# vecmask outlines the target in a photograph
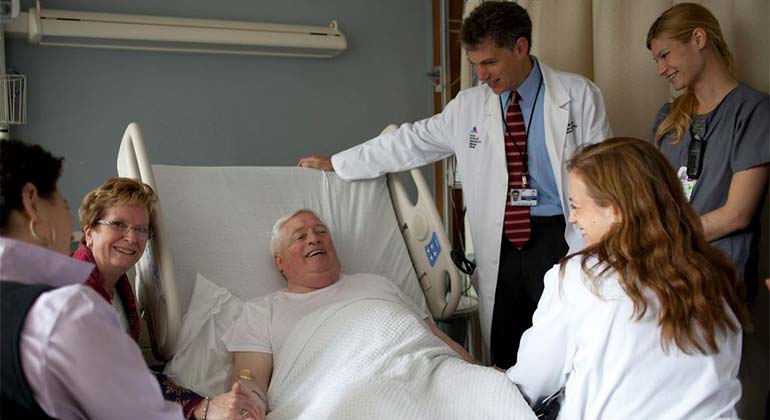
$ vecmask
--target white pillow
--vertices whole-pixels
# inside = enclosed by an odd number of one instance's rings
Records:
[[[243,302],[228,290],[212,282],[198,273],[189,307],[182,324],[179,341],[173,359],[166,365],[165,373],[179,385],[192,390],[204,396],[215,396],[225,392],[225,387],[232,365],[232,358],[221,338],[230,328],[243,309]]]

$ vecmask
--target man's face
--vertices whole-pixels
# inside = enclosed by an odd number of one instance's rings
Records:
[[[296,215],[287,221],[281,228],[281,239],[278,254],[274,256],[275,264],[284,275],[288,282],[289,291],[296,292],[307,292],[326,287],[336,282],[340,275],[340,263],[327,227],[316,217],[312,214],[303,212]]]
[[[486,83],[493,92],[498,95],[508,90],[515,90],[527,77],[532,67],[528,52],[528,43],[525,38],[520,37],[512,48],[498,47],[493,39],[487,39],[473,48],[467,50],[467,58],[475,68],[479,81]]]

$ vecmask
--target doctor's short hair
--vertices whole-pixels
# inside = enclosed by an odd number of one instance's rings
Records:
[[[521,6],[514,2],[504,1],[486,1],[474,9],[461,25],[460,35],[463,46],[468,50],[472,50],[488,39],[493,39],[497,47],[504,48],[512,48],[520,37],[524,37],[527,41],[531,51],[532,41],[532,23],[527,11]]]
[[[274,224],[271,233],[271,237],[269,247],[272,256],[276,256],[278,254],[284,238],[283,238],[281,230],[286,223],[297,215],[304,213],[311,214],[323,223],[323,220],[312,210],[304,208],[281,216]]]

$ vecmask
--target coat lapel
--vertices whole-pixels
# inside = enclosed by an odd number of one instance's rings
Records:
[[[544,115],[545,140],[553,172],[559,188],[559,194],[563,197],[562,187],[559,181],[562,177],[562,165],[564,157],[565,145],[569,121],[569,103],[571,99],[567,91],[553,69],[541,62],[539,62],[546,88],[543,107]]]
[[[484,126],[491,146],[489,149],[491,152],[489,164],[494,168],[495,173],[499,172],[502,176],[508,176],[505,172],[505,152],[503,132],[503,122],[499,96],[491,93],[487,98],[485,104],[485,117]]]

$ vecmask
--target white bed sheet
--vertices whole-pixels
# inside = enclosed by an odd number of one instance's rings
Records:
[[[491,368],[467,363],[431,332],[422,319],[402,304],[378,299],[353,299],[324,307],[303,318],[291,333],[283,351],[274,360],[274,369],[268,393],[270,409],[269,420],[318,419],[353,420],[493,419],[534,420],[535,416],[515,385],[503,373]]]
[[[469,364],[460,359],[445,343],[432,334],[421,318],[403,305],[377,299],[360,298],[326,306],[303,318],[290,335],[283,353],[276,358],[268,396],[271,412],[267,419],[410,419],[489,419],[534,420],[535,416],[515,385],[502,373],[492,368]],[[230,328],[242,309],[244,303],[216,283],[198,275],[190,310],[185,317],[177,353],[164,371],[179,384],[203,395],[217,395],[225,391],[225,384],[232,365],[232,359],[221,339],[222,334]]]
[[[333,173],[294,167],[204,167],[153,165],[153,170],[171,246],[181,313],[186,314],[197,273],[212,279],[244,301],[285,287],[285,281],[275,268],[268,249],[272,224],[282,215],[300,208],[311,208],[329,225],[344,272],[353,273],[363,272],[380,274],[390,279],[422,308],[427,308],[394,213],[384,177],[367,181],[345,182]]]

